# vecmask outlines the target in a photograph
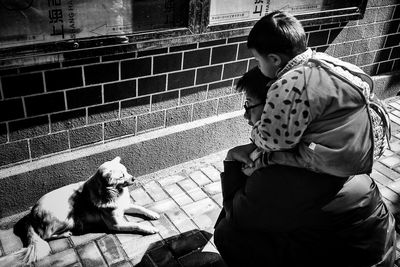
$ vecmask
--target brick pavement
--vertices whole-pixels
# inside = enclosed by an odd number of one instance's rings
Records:
[[[220,179],[222,163],[226,150],[218,153],[145,176],[139,178],[143,184],[131,190],[131,197],[137,203],[160,213],[162,218],[153,222],[138,217],[126,216],[127,220],[135,221],[141,224],[151,224],[160,230],[158,234],[144,236],[137,234],[124,233],[118,234],[94,233],[55,240],[49,242],[53,253],[41,261],[36,263],[36,267],[49,266],[143,266],[147,267],[162,266],[179,266],[183,267],[196,266],[222,266],[219,255],[213,242],[213,226],[221,208],[222,198]],[[395,216],[400,218],[400,97],[386,99],[393,124],[391,146],[380,160],[374,164],[374,169],[371,176],[377,183],[386,203]],[[19,238],[14,235],[12,229],[3,227],[0,231],[0,257],[22,248],[22,244]],[[400,267],[400,237],[398,243],[398,258],[395,265]]]

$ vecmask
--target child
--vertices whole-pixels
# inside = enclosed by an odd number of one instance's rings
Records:
[[[320,172],[342,177],[371,172],[373,160],[372,132],[365,98],[368,94],[373,81],[357,67],[321,53],[316,53],[306,48],[306,35],[299,21],[291,15],[284,12],[276,11],[267,15],[255,24],[248,37],[248,46],[258,63],[261,72],[266,76],[277,80],[272,84],[266,96],[264,109],[259,119],[253,126],[251,137],[256,147],[264,151],[262,165],[279,164],[305,168]],[[323,68],[318,65],[320,60],[333,71]],[[237,153],[248,153],[250,146],[244,150]],[[333,76],[332,71],[340,74]]]

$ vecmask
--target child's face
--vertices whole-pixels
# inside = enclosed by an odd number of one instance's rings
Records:
[[[265,102],[262,100],[260,100],[247,94],[246,93],[245,109],[244,118],[249,121],[248,122],[249,125],[254,126],[255,123],[261,119],[261,116],[264,108]]]
[[[258,64],[258,66],[262,73],[267,77],[271,78],[275,78],[277,70],[279,69],[279,64],[282,62],[277,62],[276,59],[275,54],[274,57],[270,56],[264,56],[260,54],[254,49],[250,49],[254,57]]]

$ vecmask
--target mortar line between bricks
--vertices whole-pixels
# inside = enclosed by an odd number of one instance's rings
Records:
[[[120,247],[123,253],[124,259],[126,261],[132,266],[133,264],[130,263],[130,260],[120,241],[115,235],[116,234],[111,234],[112,237],[118,247]],[[108,267],[112,265],[109,265],[99,246],[97,242],[95,242],[104,260]]]
[[[171,196],[172,201],[177,204],[178,208],[191,220],[193,224],[197,226],[198,229],[200,229],[200,228],[190,216],[186,212]],[[176,183],[178,187],[179,187],[194,201],[192,202],[196,202],[181,186],[177,183]],[[172,221],[168,216],[167,214],[164,214],[173,224],[176,229],[177,227],[178,232],[180,232],[180,230],[178,228]],[[190,177],[189,175],[187,178],[192,180],[197,186],[198,187],[199,187]],[[165,190],[161,187],[164,192]],[[166,191],[167,195],[169,195],[168,192],[167,193]]]
[[[74,246],[72,247],[74,251],[77,256],[78,260],[81,265],[82,266],[84,267],[83,261],[80,255],[77,250],[77,246]]]
[[[156,182],[159,184],[162,189],[173,202],[178,206],[179,210],[181,210],[194,224],[195,225],[199,228],[187,213],[182,209],[181,205],[175,201],[175,199],[160,185],[158,179]],[[168,214],[164,213],[165,217],[169,220],[177,231],[178,232],[182,234],[178,227],[175,225],[171,218],[169,218]],[[193,202],[197,202],[192,198],[191,198],[189,194],[177,183],[175,183],[178,187],[182,189],[183,192],[190,197],[193,201]],[[188,176],[184,175],[187,176],[185,177],[190,179],[190,176]],[[165,239],[163,238],[162,238],[163,240]]]
[[[169,194],[159,182],[158,180],[156,181],[157,183],[162,189],[166,194],[171,199],[176,203],[178,207],[180,207],[179,203],[175,201],[176,200],[172,197],[173,196]],[[194,201],[196,201],[192,198],[191,198],[189,194],[180,186],[178,182],[176,183],[175,183],[184,193],[186,195],[191,199]],[[185,175],[186,178],[184,179],[190,179],[190,177]]]
[[[4,247],[3,249],[3,244],[0,240],[0,249],[2,257],[6,255],[5,252]]]
[[[157,202],[146,189],[145,190],[144,184],[140,186],[143,190],[153,201],[153,202]]]

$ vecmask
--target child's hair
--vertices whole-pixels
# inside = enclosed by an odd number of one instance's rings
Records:
[[[282,53],[292,58],[303,52],[307,49],[306,36],[304,29],[299,21],[291,14],[281,11],[275,11],[266,15],[257,22],[249,33],[247,45],[249,49],[255,49],[260,55],[267,55],[271,53]]]
[[[267,87],[267,85],[271,80],[271,79],[263,75],[259,68],[258,67],[254,67],[254,68],[245,73],[238,81],[236,85],[236,91],[241,92],[243,92],[257,99],[264,100],[265,100],[269,87]]]

